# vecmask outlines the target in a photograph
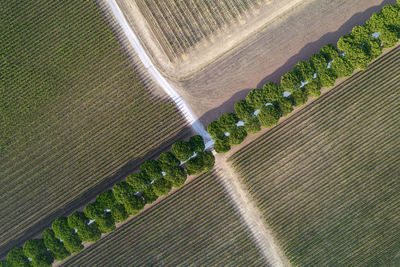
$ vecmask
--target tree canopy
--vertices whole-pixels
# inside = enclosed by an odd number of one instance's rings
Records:
[[[245,100],[238,100],[240,101],[236,102],[234,106],[235,112],[237,114],[238,118],[242,120],[246,120],[253,116],[255,109]]]
[[[280,111],[281,115],[281,116],[285,116],[292,112],[293,108],[293,106],[292,102],[289,98],[285,97],[281,97],[283,98],[278,99],[274,104],[279,111]]]
[[[143,172],[137,172],[139,173],[134,173],[127,176],[126,181],[132,188],[134,192],[142,192],[146,187],[150,185],[151,181],[151,179]],[[158,175],[157,179],[161,178]]]
[[[291,92],[297,88],[301,85],[301,78],[297,72],[293,71],[289,72],[288,72],[281,77],[281,84],[282,88],[286,91]]]
[[[125,221],[128,217],[129,216],[126,211],[124,206],[121,204],[117,204],[117,203],[113,205],[111,209],[111,213],[112,217],[115,222],[121,222]]]
[[[185,182],[187,178],[187,175],[184,168],[180,166],[171,166],[163,178],[171,182],[174,187],[178,187],[182,186]]]
[[[194,135],[196,136],[191,136],[189,140],[189,144],[191,148],[192,152],[197,152],[195,153],[203,152],[205,148],[205,146],[203,138],[199,135]]]
[[[156,180],[162,178],[162,170],[160,166],[156,160],[148,160],[146,161],[140,165],[139,169],[143,172],[144,176],[140,176],[142,177],[144,181],[143,182],[145,183],[149,181],[147,180],[146,182],[146,176],[150,178],[152,180]]]
[[[7,262],[11,264],[13,266],[22,266],[20,267],[27,266],[27,267],[31,266],[29,261],[27,257],[25,255],[22,248],[20,247],[14,247],[13,249],[9,251],[6,257]]]
[[[172,183],[169,181],[163,178],[164,179],[160,179],[154,182],[152,186],[153,191],[158,197],[160,196],[167,195],[170,191],[172,188]],[[190,158],[189,162],[191,160]]]
[[[309,83],[306,85],[304,87],[305,90],[307,95],[311,97],[319,97],[321,93],[321,84],[319,80],[320,79],[315,79],[313,82]]]
[[[261,125],[257,117],[255,116],[247,120],[244,126],[247,132],[247,133],[252,134],[258,133],[261,129]]]
[[[51,265],[54,261],[54,256],[53,254],[48,252],[46,247],[43,241],[43,239],[33,239],[25,242],[23,246],[23,251],[25,255],[26,256],[31,259],[32,259],[32,265],[35,266],[51,266]]]
[[[293,103],[294,106],[299,106],[303,105],[307,102],[308,98],[307,91],[306,92],[305,88],[299,88],[293,92],[291,96]]]
[[[273,105],[269,105],[264,107],[263,107],[258,115],[258,118],[262,126],[266,128],[270,127],[277,124],[281,115],[279,110]]]
[[[228,137],[225,136],[222,138],[215,139],[215,141],[214,148],[217,153],[223,153],[228,152],[231,148],[229,144],[229,140]]]
[[[244,126],[238,126],[231,130],[229,137],[228,135],[229,143],[231,145],[238,145],[244,141],[247,136],[247,132]]]
[[[239,121],[237,116],[233,113],[226,113],[222,115],[221,115],[218,120],[218,123],[223,131],[228,132],[230,132],[232,129],[236,127],[237,122]]]
[[[328,62],[326,58],[321,54],[313,54],[310,59],[310,61],[312,66],[316,71],[318,73],[326,69],[327,67]]]
[[[306,61],[299,61],[294,68],[294,72],[298,73],[299,78],[300,76],[301,81],[311,82],[313,79],[314,74],[316,70],[313,67],[310,62]]]
[[[128,183],[124,182],[119,182],[114,185],[113,192],[115,199],[121,204],[125,204],[125,203],[135,192],[135,191]]]
[[[210,135],[213,139],[222,138],[223,138],[224,135],[225,137],[225,133],[221,126],[219,125],[218,121],[213,121],[207,125],[207,130]]]
[[[101,193],[96,197],[96,201],[99,205],[99,209],[104,209],[102,210],[109,209],[110,209],[117,203],[113,193],[112,190],[107,190]],[[85,215],[89,218],[91,218],[87,216],[88,215]]]
[[[53,230],[49,229],[46,229],[42,234],[43,241],[45,245],[53,254],[55,259],[58,260],[62,260],[69,256],[70,254],[65,248],[63,244],[59,239],[55,237]]]
[[[193,154],[193,152],[188,142],[180,141],[178,141],[174,143],[171,148],[171,151],[176,158],[180,161],[183,162],[190,158]]]

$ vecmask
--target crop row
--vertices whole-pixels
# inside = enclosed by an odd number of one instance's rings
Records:
[[[213,33],[232,23],[237,18],[256,6],[258,1],[237,0],[233,1],[197,1],[193,0],[189,1],[155,1],[141,0],[136,2],[144,15],[168,56],[172,59],[179,56],[199,41],[208,37]]]
[[[261,126],[268,128],[277,124],[281,116],[285,116],[293,110],[293,106],[300,106],[306,103],[309,97],[318,97],[321,93],[321,88],[333,86],[336,80],[340,78],[349,77],[357,69],[363,70],[375,59],[382,54],[383,48],[392,47],[400,40],[400,2],[396,5],[387,5],[383,7],[381,12],[373,14],[369,20],[364,25],[354,27],[350,34],[341,37],[337,43],[337,48],[332,45],[325,45],[318,54],[312,55],[309,61],[301,61],[289,72],[282,76],[280,85],[269,81],[262,89],[252,89],[244,100],[238,101],[235,105],[235,113],[224,114],[217,120],[210,123],[206,128],[215,141],[215,150],[219,153],[224,153],[230,150],[232,145],[237,145],[243,142],[249,133],[256,133],[261,130]]]
[[[400,201],[399,195],[400,185],[397,178],[400,171],[398,161],[400,155],[397,144],[399,143],[398,108],[400,78],[398,64],[400,56],[400,49],[396,48],[374,63],[367,71],[359,73],[291,118],[270,131],[232,156],[236,169],[240,172],[252,195],[256,200],[267,221],[274,231],[286,254],[296,266],[319,266],[323,265],[344,266],[397,266],[399,262],[396,257],[400,243],[399,205]]]
[[[249,232],[243,224],[220,180],[220,175],[217,170],[207,174],[203,174],[164,200],[133,219],[113,233],[66,261],[64,266],[118,266],[133,265],[144,266],[153,265],[182,266],[194,264],[213,266],[219,265],[228,266],[248,265],[257,266],[264,266],[263,260],[253,242]]]

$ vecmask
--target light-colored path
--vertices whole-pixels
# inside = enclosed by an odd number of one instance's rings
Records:
[[[109,7],[125,35],[126,35],[127,39],[132,46],[151,76],[159,85],[173,100],[179,108],[187,120],[191,125],[193,129],[197,134],[201,135],[206,142],[206,147],[212,147],[213,141],[204,127],[192,110],[178,93],[173,86],[170,85],[167,81],[155,67],[138,39],[136,35],[125,18],[121,10],[115,0],[106,0]]]
[[[221,177],[225,187],[229,193],[235,205],[238,209],[243,219],[254,238],[256,243],[268,264],[271,266],[290,266],[289,262],[280,248],[271,231],[267,225],[263,216],[250,195],[239,180],[240,178],[234,170],[230,163],[226,159],[224,155],[214,153],[216,160],[216,167],[220,169],[223,177]]]

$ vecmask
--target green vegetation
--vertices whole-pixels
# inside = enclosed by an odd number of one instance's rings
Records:
[[[172,101],[151,94],[153,87],[137,58],[127,56],[102,11],[95,1],[63,1],[47,0],[43,1],[2,1],[0,9],[0,156],[1,179],[0,184],[0,203],[2,232],[0,230],[0,254],[6,253],[12,242],[19,239],[27,232],[39,230],[31,228],[38,222],[50,223],[50,218],[76,201],[92,197],[89,192],[93,187],[100,188],[106,179],[113,175],[131,160],[142,158],[182,132],[187,123]]]
[[[65,262],[64,266],[174,266],[178,265],[213,266],[265,266],[265,262],[255,245],[247,228],[242,222],[241,217],[228,196],[218,172],[214,171],[198,177],[158,204],[140,214],[119,228],[113,233],[73,256]]]
[[[377,60],[364,72],[359,72],[291,117],[233,155],[231,159],[275,234],[288,257],[295,266],[398,266],[399,262],[398,255],[400,247],[400,183],[398,177],[400,170],[400,151],[398,147],[400,140],[399,116],[400,58],[400,47],[395,49]]]

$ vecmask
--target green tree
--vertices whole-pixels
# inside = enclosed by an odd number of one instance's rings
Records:
[[[152,184],[150,187],[146,188],[142,194],[142,195],[144,199],[146,204],[150,204],[157,200],[158,196],[154,193],[153,186]]]
[[[245,126],[244,124],[247,133],[252,134],[259,133],[257,132],[261,131],[261,125],[257,117],[253,117],[246,120]]]
[[[112,213],[105,213],[98,215],[98,217],[96,218],[96,222],[101,233],[109,233],[115,230],[116,229],[114,220],[111,214]]]
[[[132,188],[134,192],[142,192],[146,187],[150,185],[151,181],[151,180],[147,175],[142,172],[137,172],[139,173],[134,173],[127,176],[126,181]],[[156,178],[159,179],[160,177]]]
[[[220,125],[218,121],[213,121],[207,125],[207,130],[211,137],[214,139],[223,137],[225,133]]]
[[[115,222],[121,222],[125,221],[128,217],[129,216],[126,211],[123,205],[121,204],[116,203],[111,209],[111,213],[112,217]]]
[[[247,136],[247,132],[244,126],[238,126],[231,130],[229,137],[228,135],[229,143],[231,145],[238,145],[244,141]]]
[[[182,141],[178,141],[174,143],[171,148],[171,151],[176,158],[180,161],[183,162],[190,158],[193,154],[193,153],[189,144],[189,143]]]
[[[34,240],[29,240],[24,243],[23,247],[23,251],[26,257],[32,259],[31,265],[35,266],[50,266],[54,262],[54,258],[53,254],[48,252],[46,247],[42,239],[32,239]]]
[[[269,82],[264,85],[262,90],[263,96],[265,100],[264,105],[267,103],[271,103],[276,100],[282,97],[284,92],[283,88],[279,85],[273,82]]]
[[[211,171],[213,168],[215,164],[215,158],[212,152],[210,151],[204,151],[201,156],[202,158],[204,168],[203,171],[206,172]]]
[[[312,66],[316,71],[318,73],[326,69],[327,67],[328,62],[326,58],[321,54],[313,54],[310,59],[310,61]]]
[[[321,84],[321,86],[325,87],[329,87],[333,86],[337,78],[335,73],[334,73],[332,69],[325,69],[325,70],[319,73],[318,72],[318,77]]]
[[[14,247],[13,249],[9,251],[6,257],[7,262],[11,264],[13,266],[27,266],[27,267],[31,266],[31,265],[28,259],[25,255],[22,248],[20,247]]]
[[[332,71],[335,73],[338,78],[347,77],[351,75],[354,71],[354,68],[349,61],[345,58],[341,56],[338,56],[332,61],[331,66]]]
[[[62,239],[66,238],[65,237],[70,235],[74,232],[70,227],[68,223],[68,221],[66,217],[58,217],[52,224],[52,230],[53,230],[56,237]]]
[[[205,146],[203,138],[199,135],[194,135],[196,136],[191,136],[189,140],[189,144],[191,148],[192,152],[197,152],[195,153],[203,152],[205,148]]]
[[[96,202],[98,203],[100,207],[99,209],[105,210],[106,209],[111,209],[117,202],[112,191],[113,190],[106,190],[98,195],[96,198]],[[87,215],[86,216],[89,218]]]
[[[293,106],[292,102],[289,98],[285,97],[281,97],[283,98],[278,99],[274,104],[279,111],[280,111],[281,115],[281,116],[285,116],[292,112],[293,108]],[[306,87],[308,85],[307,83]]]
[[[196,157],[190,159],[186,164],[186,169],[188,174],[191,175],[197,175],[202,173],[204,169],[204,165],[203,160],[201,155],[197,155]]]
[[[311,97],[319,97],[321,93],[321,84],[319,80],[320,79],[315,79],[313,82],[309,83],[308,84],[304,86],[304,90],[305,90],[307,95]]]
[[[162,153],[161,153],[158,159],[158,161],[163,167],[163,165],[168,166],[177,166],[181,163],[180,162],[171,152],[164,152]]]
[[[135,195],[133,195],[128,198],[127,198],[125,203],[124,204],[125,209],[129,215],[134,215],[140,211],[144,206],[145,205],[143,197]],[[154,182],[155,183],[160,180],[165,180],[162,178]]]
[[[294,106],[299,106],[303,105],[307,102],[308,98],[307,91],[306,92],[305,88],[299,88],[299,89],[293,92],[291,96],[293,103]]]
[[[93,220],[97,217],[97,215],[104,213],[104,208],[96,201],[92,203],[90,203],[84,208],[84,212],[85,216]]]
[[[62,238],[65,248],[71,253],[77,253],[83,249],[82,241],[79,238],[76,233],[69,235]]]
[[[224,153],[228,152],[231,148],[229,144],[229,140],[228,137],[224,136],[223,138],[219,138],[215,140],[214,148],[217,153]]]
[[[337,50],[336,47],[331,44],[326,44],[328,45],[323,46],[320,51],[320,54],[326,58],[327,62],[334,60],[338,55],[339,55]]]
[[[124,182],[119,182],[114,185],[113,192],[114,196],[118,203],[123,204],[136,192],[128,183]]]
[[[63,243],[59,239],[55,237],[54,231],[51,229],[46,229],[42,234],[43,241],[45,245],[53,254],[55,259],[58,260],[62,260],[69,256],[70,256],[70,252],[65,248]]]
[[[298,73],[299,78],[300,76],[301,81],[311,82],[313,79],[314,74],[316,70],[313,67],[310,62],[306,61],[299,61],[294,68],[294,72]]]
[[[237,115],[239,119],[243,120],[247,120],[249,118],[253,116],[255,110],[252,106],[248,104],[246,100],[238,100],[240,101],[236,102],[234,108]]]
[[[155,181],[152,186],[153,191],[157,196],[161,196],[166,195],[169,193],[172,188],[172,183],[169,181],[165,179],[160,179],[156,181]],[[189,162],[191,159],[187,161]]]
[[[68,217],[68,225],[73,229],[79,229],[85,227],[89,222],[89,218],[87,218],[83,212],[79,211],[76,211]]]
[[[281,115],[279,110],[273,105],[269,105],[264,107],[263,107],[258,115],[258,118],[262,126],[266,128],[270,127],[277,124]]]
[[[281,85],[284,90],[288,92],[291,92],[297,88],[301,85],[301,78],[297,72],[293,71],[289,72],[288,72],[281,77]]]
[[[91,242],[95,242],[99,240],[101,237],[101,233],[98,227],[98,226],[97,222],[94,222],[89,225],[86,225],[78,228],[78,232],[77,233],[79,238],[83,241]]]
[[[219,117],[218,122],[221,128],[225,132],[230,132],[231,130],[231,129],[235,128],[238,121],[239,121],[237,116],[233,113],[225,113]]]
[[[12,265],[6,260],[1,260],[0,263],[0,267],[12,267]]]
[[[252,89],[247,95],[245,99],[246,102],[254,109],[259,109],[267,103],[268,103],[266,98],[264,94],[262,89]]]
[[[56,260],[62,260],[69,256],[70,254],[65,248],[63,244],[59,239],[55,237],[53,230],[49,229],[46,229],[42,234],[43,241],[45,245],[53,254]]]
[[[162,179],[162,170],[160,166],[157,161],[153,160],[148,160],[146,161],[140,165],[139,169],[148,177],[152,180]]]
[[[186,175],[185,169],[180,166],[171,166],[164,176],[164,179],[170,181],[174,187],[181,187],[185,182],[187,178],[187,173]]]

